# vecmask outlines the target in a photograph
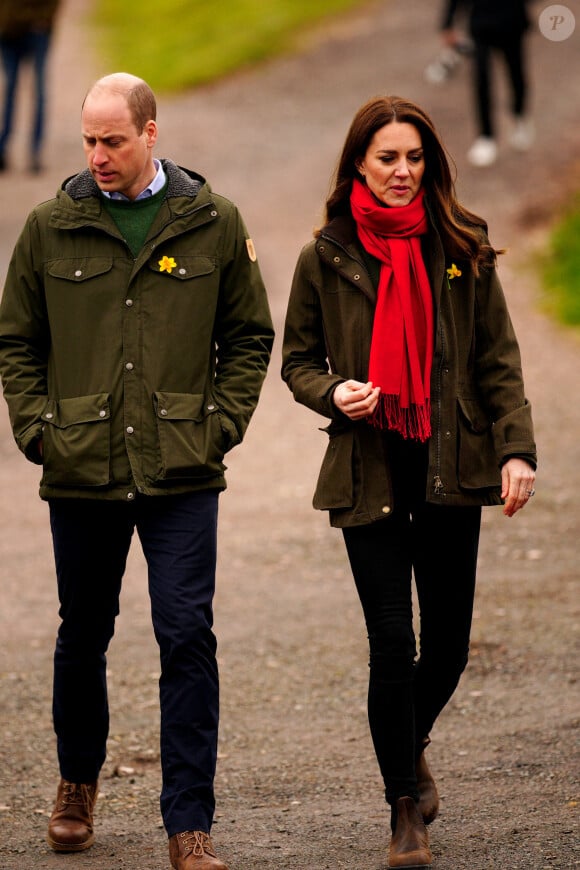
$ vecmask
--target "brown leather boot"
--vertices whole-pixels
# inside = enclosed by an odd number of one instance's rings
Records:
[[[169,839],[169,853],[171,865],[174,870],[228,870],[227,866],[216,856],[210,836],[206,832],[194,831],[187,831],[176,834]]]
[[[439,797],[437,787],[426,761],[425,754],[425,750],[431,741],[427,737],[423,742],[423,749],[417,760],[416,767],[416,772],[417,784],[419,795],[419,810],[426,825],[431,824],[437,816],[439,811]]]
[[[423,870],[432,866],[432,854],[429,847],[427,831],[417,805],[411,797],[402,797],[397,800],[395,809],[396,819],[395,829],[390,843],[388,868],[406,868],[406,870]]]
[[[47,840],[52,849],[58,852],[75,852],[87,849],[94,843],[93,820],[93,811],[98,792],[98,782],[85,783],[74,783],[61,779],[58,787],[55,805],[49,822]]]

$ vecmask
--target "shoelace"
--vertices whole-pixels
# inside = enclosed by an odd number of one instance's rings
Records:
[[[69,805],[79,805],[87,808],[90,804],[90,796],[87,787],[83,784],[79,784],[68,782],[64,782],[60,803],[62,809]]]
[[[179,835],[185,849],[190,849],[193,855],[203,857],[204,853],[216,858],[209,835],[203,832],[197,831],[190,831],[179,834]]]

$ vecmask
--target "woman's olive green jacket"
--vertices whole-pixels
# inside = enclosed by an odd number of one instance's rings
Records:
[[[225,486],[223,456],[241,441],[257,402],[271,352],[273,332],[267,299],[253,247],[238,210],[229,201],[213,193],[203,179],[163,160],[168,189],[138,257],[134,257],[109,213],[103,207],[101,195],[88,170],[67,181],[54,199],[33,210],[15,247],[0,308],[0,369],[15,439],[30,461],[43,463],[40,496],[133,499],[136,493],[158,495]]]
[[[492,505],[501,503],[501,464],[512,455],[521,456],[535,466],[536,458],[530,407],[524,393],[519,349],[496,269],[484,269],[476,279],[468,262],[454,262],[461,275],[449,278],[446,270],[453,265],[445,255],[439,235],[431,222],[429,234],[424,237],[423,253],[433,293],[436,331],[431,388],[432,418],[426,498],[430,502],[449,505]],[[341,526],[364,524],[386,517],[395,508],[385,441],[381,433],[364,421],[352,422],[333,405],[333,390],[347,378],[366,383],[377,286],[371,278],[360,249],[353,220],[348,216],[336,218],[302,250],[296,268],[285,323],[282,374],[297,401],[332,420],[326,430],[329,439],[313,501],[315,508],[329,511],[331,524]]]

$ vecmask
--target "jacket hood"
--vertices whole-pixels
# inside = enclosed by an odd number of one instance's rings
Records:
[[[172,160],[162,159],[161,163],[166,174],[168,183],[167,192],[167,197],[183,197],[195,198],[203,186],[207,183],[203,177],[193,171],[177,166]],[[91,197],[99,196],[101,192],[89,170],[87,169],[66,179],[61,186],[61,190],[66,193],[75,201]]]

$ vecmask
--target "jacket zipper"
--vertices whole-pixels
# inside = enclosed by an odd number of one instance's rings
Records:
[[[433,488],[435,496],[442,496],[444,493],[444,484],[441,478],[441,437],[442,393],[442,375],[445,358],[445,337],[443,327],[439,319],[439,330],[441,341],[441,356],[437,373],[437,408],[438,412],[437,419],[436,442],[436,461],[435,474],[433,480]]]

